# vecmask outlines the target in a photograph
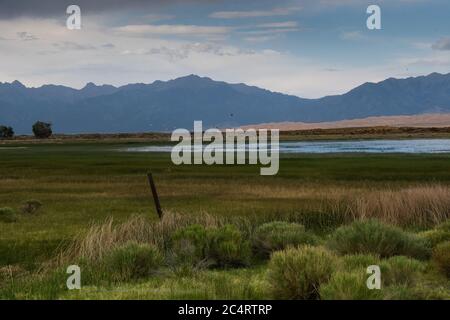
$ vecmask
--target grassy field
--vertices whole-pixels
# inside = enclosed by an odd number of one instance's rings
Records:
[[[0,222],[0,269],[5,275],[0,280],[0,298],[148,298],[152,299],[193,298],[268,298],[265,259],[248,264],[246,268],[223,267],[178,273],[170,269],[138,281],[120,281],[114,285],[93,281],[80,291],[70,292],[64,289],[66,275],[64,271],[46,273],[42,271],[61,251],[92,233],[91,225],[103,223],[113,217],[113,227],[129,221],[136,216],[143,217],[149,225],[158,224],[146,176],[147,171],[153,173],[166,216],[211,217],[237,225],[246,237],[251,237],[254,227],[265,222],[279,220],[300,223],[317,236],[319,245],[326,245],[331,233],[340,226],[362,219],[375,218],[389,225],[395,225],[415,234],[435,227],[450,217],[450,155],[296,155],[282,156],[279,175],[271,177],[259,175],[259,166],[173,166],[169,154],[120,152],[126,147],[142,145],[141,143],[108,141],[103,143],[83,142],[72,142],[45,144],[10,143],[0,147],[0,208],[9,207],[17,212],[17,221],[12,223]],[[424,262],[427,271],[421,284],[439,283],[439,290],[446,292],[447,284],[433,268],[432,263]],[[35,199],[43,204],[36,214],[20,214],[24,202]],[[246,222],[235,222],[244,217]]]

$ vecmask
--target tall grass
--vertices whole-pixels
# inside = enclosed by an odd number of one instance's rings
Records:
[[[328,211],[338,215],[344,215],[349,220],[364,220],[374,218],[387,223],[399,226],[410,227],[426,227],[438,224],[450,218],[450,188],[442,185],[425,185],[400,189],[372,190],[362,190],[354,192],[343,190],[341,196],[326,196],[324,197],[320,211]]]
[[[160,221],[151,221],[142,216],[134,216],[127,221],[121,224],[115,224],[113,218],[109,218],[105,223],[92,225],[86,233],[81,235],[66,249],[60,254],[60,262],[63,262],[79,258],[91,261],[96,261],[102,259],[107,252],[128,242],[132,242],[150,244],[162,249],[166,249],[170,240],[171,236],[175,231],[192,224],[198,224],[207,227],[215,227],[223,224],[219,218],[207,214],[191,215],[184,215],[177,213],[167,212]]]

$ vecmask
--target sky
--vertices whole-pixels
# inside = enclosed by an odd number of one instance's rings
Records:
[[[276,1],[194,0],[99,0],[42,0],[38,2],[29,0],[0,0],[0,83],[18,80],[28,86],[36,87],[45,84],[56,84],[81,88],[87,83],[122,85],[130,83],[150,83],[156,80],[168,80],[187,75],[194,74],[232,83],[244,83],[279,92],[310,98],[344,93],[365,82],[377,82],[391,77],[400,78],[423,75],[435,72],[450,73],[450,0],[280,0]],[[71,3],[81,7],[81,30],[69,30],[66,26],[67,14],[66,9]],[[381,8],[381,30],[368,30],[366,23],[368,6],[374,4]]]

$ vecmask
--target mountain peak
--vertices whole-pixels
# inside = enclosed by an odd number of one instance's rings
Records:
[[[96,88],[97,86],[96,84],[92,82],[88,82],[82,89],[83,91],[83,89]]]
[[[21,81],[15,80],[10,84],[13,86],[19,88],[27,88],[20,82]]]
[[[206,81],[210,82],[214,81],[210,78],[206,77],[202,77],[194,74],[190,74],[190,75],[179,77],[173,80],[170,81],[174,81],[178,82],[183,81],[197,81],[195,82]]]

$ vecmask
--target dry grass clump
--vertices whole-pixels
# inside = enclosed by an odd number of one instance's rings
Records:
[[[109,218],[105,223],[101,224],[92,225],[87,232],[74,241],[74,243],[62,253],[60,258],[64,261],[71,260],[79,258],[94,261],[102,259],[105,254],[115,248],[129,242],[148,244],[153,245],[161,249],[165,249],[169,243],[171,235],[177,230],[192,224],[198,224],[207,227],[215,227],[223,224],[219,218],[206,214],[199,214],[195,216],[178,214],[179,213],[166,213],[161,220],[153,222],[142,216],[135,216],[121,224],[114,224],[113,218]]]
[[[369,190],[358,191],[348,196],[349,192],[343,193],[341,197],[324,197],[323,209],[336,213],[343,214],[349,218],[362,220],[374,218],[389,224],[400,226],[415,226],[426,227],[436,225],[450,218],[450,188],[442,185],[427,185],[423,186],[411,187],[405,189]]]

